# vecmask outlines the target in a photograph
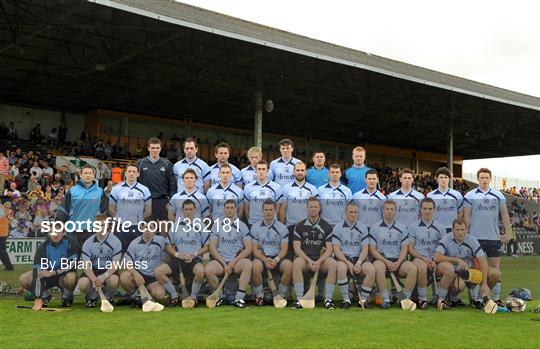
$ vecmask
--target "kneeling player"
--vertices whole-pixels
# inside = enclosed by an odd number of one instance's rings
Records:
[[[107,287],[105,294],[110,300],[119,286],[119,278],[116,273],[117,269],[117,264],[121,258],[122,242],[110,232],[103,234],[104,225],[100,230],[86,240],[83,245],[82,250],[82,261],[85,262],[84,267],[84,275],[78,280],[78,289],[86,295],[86,307],[95,307],[99,297],[96,290],[98,288]],[[104,222],[106,215],[98,214],[95,220]]]
[[[442,237],[436,249],[434,256],[434,261],[438,263],[436,268],[437,274],[443,275],[438,289],[439,295],[438,305],[439,309],[449,309],[449,303],[446,296],[452,283],[454,290],[458,295],[465,287],[465,282],[459,277],[459,272],[467,270],[473,267],[473,257],[478,261],[479,268],[482,274],[482,279],[480,287],[480,294],[488,297],[491,293],[491,288],[500,281],[500,270],[488,266],[487,258],[477,239],[468,233],[465,220],[458,218],[452,223],[453,231]],[[483,308],[481,299],[475,299],[475,306],[480,309]],[[458,283],[453,282],[457,277]]]
[[[33,309],[38,310],[46,306],[52,296],[46,291],[53,287],[60,287],[62,290],[61,302],[62,306],[70,306],[73,301],[73,291],[77,283],[77,275],[75,267],[80,250],[79,246],[75,239],[63,232],[54,232],[50,231],[48,238],[37,248],[33,259],[34,261],[33,270],[24,273],[20,276],[19,281],[22,288],[28,290],[32,290],[35,298]]]
[[[263,294],[263,271],[266,268],[272,271],[278,270],[281,274],[281,281],[279,287],[280,295],[285,298],[291,280],[292,270],[292,262],[286,258],[288,251],[288,237],[289,235],[287,227],[276,219],[276,203],[269,198],[262,205],[263,222],[254,224],[251,228],[251,233],[253,245],[253,252],[254,258],[252,262],[252,279],[253,291],[256,297],[255,301],[258,306],[264,305]]]
[[[319,199],[315,197],[310,197],[307,202],[308,218],[302,220],[295,225],[293,239],[293,246],[296,257],[293,263],[293,282],[297,300],[293,305],[293,309],[298,309],[302,308],[299,300],[304,296],[304,277],[303,273],[307,271],[328,273],[325,283],[325,296],[324,307],[332,311],[335,307],[332,300],[336,280],[337,266],[336,260],[331,257],[333,252],[331,237],[332,226],[320,217],[321,205]],[[323,247],[327,248],[321,256],[321,251]]]
[[[251,239],[247,226],[242,222],[238,220],[236,215],[237,207],[236,201],[230,199],[225,201],[224,208],[225,219],[216,219],[211,231],[209,248],[210,254],[213,259],[205,267],[205,276],[210,286],[215,290],[219,284],[218,276],[235,273],[240,275],[239,280],[239,284],[234,303],[235,307],[244,308],[248,307],[244,299],[246,287],[248,286],[250,280],[252,269],[252,263],[248,258],[252,251],[252,246]],[[219,298],[217,305],[221,305],[223,301],[223,297]]]
[[[160,265],[156,270],[156,277],[167,290],[170,281],[168,275],[180,281],[180,269],[185,276],[193,276],[190,296],[195,302],[204,279],[204,266],[201,258],[208,250],[208,243],[209,235],[205,230],[205,226],[200,224],[194,224],[194,220],[197,214],[196,209],[196,203],[187,198],[182,204],[182,214],[183,220],[179,223],[178,230],[169,233],[169,239],[171,244],[166,246],[166,250],[172,257],[171,261],[167,264]],[[173,287],[171,291],[175,291],[171,296],[170,306],[176,305],[178,301],[178,295]]]
[[[367,228],[361,223],[358,222],[358,206],[354,203],[350,203],[346,205],[345,214],[345,220],[335,226],[332,234],[333,248],[334,254],[337,260],[337,282],[342,294],[343,298],[342,308],[346,309],[350,307],[351,303],[349,294],[347,274],[351,275],[356,283],[359,293],[359,306],[365,308],[373,287],[375,280],[375,270],[373,264],[367,260],[369,249],[369,236]],[[357,276],[364,277],[362,284],[357,281]]]
[[[373,262],[376,272],[376,280],[378,289],[382,298],[381,308],[386,309],[390,307],[388,290],[387,290],[385,277],[387,272],[398,272],[400,276],[405,277],[403,293],[409,300],[416,283],[417,273],[417,268],[415,264],[406,260],[408,252],[408,238],[405,227],[395,220],[396,209],[396,205],[393,200],[389,200],[383,203],[383,220],[373,224],[370,229],[370,234],[372,238],[370,241],[370,252],[376,261]]]
[[[435,202],[430,198],[424,198],[421,203],[421,218],[408,226],[407,231],[409,238],[409,254],[414,258],[413,262],[417,268],[417,287],[419,299],[418,306],[421,309],[427,309],[428,305],[427,296],[428,270],[431,276],[436,265],[433,259],[433,254],[440,240],[446,231],[445,226],[433,219],[435,211]]]
[[[126,270],[121,274],[120,279],[121,284],[125,291],[130,294],[136,305],[140,305],[137,296],[137,287],[141,285],[145,286],[154,299],[160,300],[164,299],[166,295],[165,289],[157,280],[154,273],[156,269],[161,263],[161,256],[167,244],[166,240],[163,236],[155,235],[155,232],[147,226],[143,231],[142,235],[131,242],[124,256],[124,263]]]

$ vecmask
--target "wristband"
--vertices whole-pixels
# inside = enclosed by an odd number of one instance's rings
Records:
[[[110,274],[108,271],[103,274],[104,275],[106,279],[110,276]]]
[[[275,263],[279,263],[280,259],[279,256],[277,256],[273,259],[277,262]]]
[[[179,252],[175,252],[174,255],[176,258],[180,258],[180,253]]]

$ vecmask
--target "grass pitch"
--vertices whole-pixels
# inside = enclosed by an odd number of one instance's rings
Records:
[[[459,307],[442,313],[433,308],[426,311],[404,312],[397,305],[386,311],[375,309],[363,311],[355,307],[346,311],[339,309],[328,311],[319,307],[313,310],[275,309],[269,306],[260,308],[252,306],[248,309],[238,309],[228,306],[210,309],[203,306],[193,309],[166,309],[160,313],[147,313],[126,307],[116,307],[114,312],[109,314],[101,313],[98,308],[86,310],[83,297],[77,297],[71,311],[61,313],[39,312],[15,308],[16,304],[32,305],[18,296],[7,296],[0,298],[1,348],[166,348],[263,348],[270,347],[277,348],[298,347],[302,348],[363,347],[394,348],[412,347],[433,348],[540,348],[540,315],[528,311],[540,304],[540,257],[526,257],[511,259],[502,257],[503,285],[502,295],[506,296],[511,288],[524,287],[530,289],[535,299],[529,302],[527,312],[487,315],[470,307]],[[27,270],[29,266],[18,266],[16,272],[1,272],[0,279],[15,285],[21,271]],[[53,300],[49,306],[58,306],[58,300]]]

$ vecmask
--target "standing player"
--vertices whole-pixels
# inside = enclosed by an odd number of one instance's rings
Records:
[[[306,178],[307,182],[313,185],[318,188],[328,183],[329,179],[329,170],[325,166],[325,160],[326,162],[325,154],[323,150],[318,150],[313,153],[312,159],[313,161],[313,166],[308,169]]]
[[[227,200],[231,199],[235,201],[238,211],[238,216],[242,218],[243,210],[243,200],[244,198],[242,189],[235,185],[231,182],[232,172],[232,167],[228,164],[223,164],[219,169],[219,182],[212,186],[207,192],[207,197],[210,207],[212,219],[224,219],[224,205]]]
[[[353,165],[345,171],[345,181],[347,185],[351,190],[353,194],[365,188],[366,185],[365,180],[365,176],[366,172],[370,169],[365,163],[366,155],[366,150],[362,146],[358,146],[353,149],[352,154]]]
[[[282,156],[278,159],[273,160],[270,164],[270,169],[274,176],[274,181],[278,184],[283,188],[287,184],[293,182],[295,178],[295,164],[301,161],[291,156],[294,150],[294,146],[293,142],[289,139],[282,139],[279,143],[279,149]]]
[[[37,247],[33,260],[33,270],[23,273],[19,279],[20,285],[23,289],[32,291],[35,298],[33,309],[38,310],[47,306],[47,304],[52,297],[48,291],[50,288],[57,287],[62,288],[61,304],[66,307],[71,305],[73,301],[73,291],[77,283],[77,274],[74,263],[76,263],[80,250],[78,243],[71,235],[66,235],[64,231],[56,232],[51,231],[45,241]]]
[[[418,307],[421,309],[428,309],[427,295],[428,271],[430,276],[436,265],[433,259],[433,255],[437,246],[439,241],[446,232],[446,227],[436,220],[434,220],[435,207],[435,202],[430,198],[424,198],[421,203],[421,218],[408,226],[407,231],[409,238],[409,254],[414,258],[413,262],[417,268],[417,279],[416,284],[418,291],[419,300]]]
[[[249,183],[254,182],[257,178],[257,165],[262,159],[262,150],[258,147],[252,147],[247,151],[247,156],[251,164],[241,170],[242,182],[244,187],[248,185]],[[271,180],[273,179],[273,174],[268,168],[268,179]]]
[[[240,274],[239,280],[239,284],[234,303],[235,306],[241,308],[249,308],[244,300],[245,292],[250,280],[252,269],[252,263],[248,258],[252,251],[252,244],[250,235],[247,226],[237,218],[236,214],[237,210],[237,203],[233,200],[226,200],[224,207],[225,219],[219,219],[214,223],[210,237],[210,244],[209,249],[212,259],[205,267],[205,276],[210,286],[215,290],[219,283],[218,276],[233,273]],[[218,305],[222,304],[224,298],[220,297],[217,304]]]
[[[183,220],[182,205],[184,201],[189,199],[195,203],[195,217],[201,219],[209,215],[209,205],[206,197],[198,188],[196,184],[199,178],[196,172],[193,168],[186,168],[182,175],[183,189],[174,195],[169,202],[168,209],[168,217],[170,221],[174,222],[177,220]]]
[[[181,192],[185,189],[184,184],[184,174],[187,169],[192,169],[196,175],[196,186],[198,191],[203,192],[204,188],[203,177],[209,170],[208,164],[204,161],[197,157],[198,147],[197,140],[192,137],[187,137],[184,142],[183,151],[184,149],[185,158],[175,163],[173,169],[174,174],[177,180],[177,191]]]
[[[383,219],[373,224],[370,229],[370,252],[374,259],[373,265],[376,271],[376,280],[377,286],[383,301],[380,308],[386,309],[390,307],[388,290],[387,290],[385,277],[387,272],[397,272],[400,276],[405,277],[403,291],[406,297],[410,299],[411,295],[416,283],[417,273],[417,268],[415,264],[406,260],[409,242],[405,226],[395,220],[396,212],[396,204],[393,200],[384,201],[383,208]]]
[[[511,229],[511,225],[505,198],[503,194],[499,191],[490,187],[491,177],[491,171],[486,168],[482,168],[477,171],[477,176],[479,187],[468,192],[464,198],[464,218],[470,230],[470,234],[477,239],[480,245],[487,256],[488,266],[500,271],[500,259],[501,241],[504,243],[508,242],[508,234]],[[505,306],[500,299],[500,281],[493,286],[493,299],[499,306]],[[499,215],[504,228],[504,234],[500,236],[499,225]],[[475,298],[478,299],[479,286],[474,291]]]
[[[369,228],[374,223],[382,219],[382,207],[385,200],[386,202],[386,196],[377,189],[378,177],[377,171],[373,169],[369,169],[366,173],[365,177],[366,187],[353,195],[353,201],[357,204],[359,211],[358,221]]]
[[[279,220],[292,230],[292,227],[298,222],[307,216],[307,200],[312,197],[317,196],[318,192],[317,188],[305,181],[306,167],[305,163],[299,162],[294,165],[294,172],[295,178],[293,182],[282,186],[283,201],[279,209]]]
[[[135,304],[139,303],[136,294],[138,285],[145,285],[152,297],[158,300],[164,299],[166,294],[166,290],[158,281],[155,276],[155,270],[161,263],[161,257],[166,246],[168,244],[165,237],[159,235],[155,235],[154,229],[151,229],[151,223],[150,226],[143,227],[142,235],[131,242],[123,258],[123,263],[126,269],[120,276],[120,281],[123,288],[132,298]],[[171,299],[174,295],[171,289]]]
[[[144,158],[139,159],[136,163],[140,175],[139,182],[148,188],[151,194],[152,200],[152,218],[156,220],[158,219],[163,220],[167,220],[167,211],[166,206],[169,200],[177,191],[177,181],[173,171],[173,165],[168,159],[160,157],[161,147],[161,141],[157,138],[153,137],[148,140],[148,148],[149,156]]]
[[[247,185],[244,189],[244,195],[246,202],[244,206],[245,210],[245,215],[247,218],[250,226],[263,220],[262,203],[269,199],[275,203],[280,204],[283,197],[282,194],[281,187],[276,183],[268,179],[268,163],[262,159],[256,166],[257,179]]]
[[[170,232],[169,237],[170,245],[166,246],[166,250],[172,257],[168,264],[162,264],[156,270],[155,275],[162,285],[167,285],[169,281],[168,275],[180,281],[180,268],[185,276],[193,276],[190,297],[195,301],[200,290],[204,279],[204,265],[202,259],[203,255],[208,252],[209,236],[205,226],[196,223],[196,205],[194,201],[187,199],[182,202],[183,221],[178,224],[178,229]],[[178,298],[171,297],[170,305],[173,306],[177,304]]]
[[[342,307],[346,309],[350,307],[351,303],[349,294],[347,274],[351,275],[356,283],[359,290],[359,306],[365,308],[375,282],[375,269],[372,263],[368,260],[369,246],[369,235],[367,227],[358,221],[358,206],[354,203],[350,203],[346,205],[345,219],[334,227],[332,234],[333,248],[334,254],[337,260],[337,282],[343,296],[343,300]],[[365,277],[360,287],[357,276]]]
[[[339,164],[332,164],[329,168],[329,172],[330,182],[318,188],[318,195],[322,205],[321,212],[321,217],[333,226],[340,222],[344,219],[345,206],[352,200],[352,191],[340,182],[342,174]]]
[[[489,266],[486,256],[477,239],[467,232],[467,226],[465,220],[459,218],[453,221],[453,232],[445,234],[441,239],[435,251],[433,259],[437,264],[437,274],[442,276],[438,289],[439,293],[438,308],[441,310],[450,308],[447,298],[449,288],[461,271],[473,268],[473,258],[477,259],[479,268],[482,273],[482,281],[479,287],[479,295],[475,301],[475,307],[482,309],[483,306],[479,296],[489,296],[491,292],[490,287],[493,289],[499,282],[501,274],[498,269]],[[458,294],[464,289],[465,283],[460,281],[454,291]]]
[[[87,239],[83,245],[82,250],[82,261],[86,263],[84,265],[83,276],[79,279],[77,287],[80,291],[85,294],[86,303],[86,307],[95,307],[99,297],[96,288],[107,287],[105,293],[110,300],[113,297],[119,285],[119,278],[117,274],[118,265],[121,259],[122,245],[121,241],[110,232],[106,232],[104,223],[107,216],[100,214],[96,216],[96,221],[101,221],[103,225],[95,234]]]
[[[428,193],[426,197],[433,199],[437,208],[434,219],[445,225],[446,231],[447,233],[452,231],[452,222],[457,218],[462,218],[463,214],[463,197],[459,191],[449,188],[449,184],[452,179],[452,175],[447,167],[441,167],[436,171],[435,176],[438,183],[438,188]]]
[[[292,271],[292,262],[286,258],[288,251],[289,232],[286,227],[276,219],[276,203],[268,198],[262,205],[263,220],[255,224],[251,227],[251,232],[254,258],[252,262],[252,279],[253,291],[256,297],[255,301],[258,306],[263,305],[263,273],[266,268],[272,271],[278,271],[281,275],[281,281],[279,287],[280,295],[285,298],[291,281]]]
[[[207,173],[203,176],[204,184],[204,191],[207,192],[209,188],[216,185],[220,180],[220,170],[223,165],[228,165],[232,173],[232,183],[238,185],[236,186],[242,187],[242,176],[240,170],[234,165],[229,163],[228,160],[230,156],[231,148],[227,143],[222,142],[215,146],[215,156],[217,160],[216,164],[212,165]]]
[[[138,223],[149,218],[152,213],[152,203],[151,194],[148,188],[136,181],[139,175],[138,167],[131,165],[127,165],[125,173],[125,181],[113,187],[109,197],[109,212],[111,216],[116,218],[121,222],[129,223],[129,227],[126,232],[121,229],[115,232],[122,243],[122,251],[126,251],[132,240],[140,236],[138,229]]]
[[[335,307],[332,300],[337,276],[337,264],[334,258],[332,258],[333,251],[332,244],[332,228],[330,224],[320,217],[321,205],[319,199],[315,197],[310,197],[307,202],[308,218],[302,220],[295,225],[293,239],[293,246],[296,257],[293,262],[293,283],[297,299],[293,305],[293,309],[301,309],[302,307],[299,300],[304,296],[304,277],[303,273],[308,271],[313,272],[319,271],[327,274],[325,282],[325,296],[324,307],[329,310],[333,310]],[[320,254],[324,246],[326,249],[322,255]]]
[[[424,195],[412,188],[412,186],[414,179],[414,174],[412,170],[406,168],[402,170],[400,176],[401,188],[389,194],[387,199],[392,200],[396,203],[396,221],[407,227],[411,223],[419,218],[420,202],[424,199]]]

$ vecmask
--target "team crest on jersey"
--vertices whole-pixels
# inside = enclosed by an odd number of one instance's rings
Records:
[[[128,197],[133,197],[134,195],[133,191],[132,193],[131,191],[128,195]]]
[[[485,198],[487,199],[484,199],[484,203],[487,204],[489,203],[489,199]]]
[[[161,167],[160,170],[160,171],[165,172],[166,168],[165,170],[165,167]]]
[[[145,167],[143,168],[141,169],[143,170],[147,170],[149,168]]]
[[[445,205],[447,205],[447,201],[445,198],[443,201],[444,206]]]

